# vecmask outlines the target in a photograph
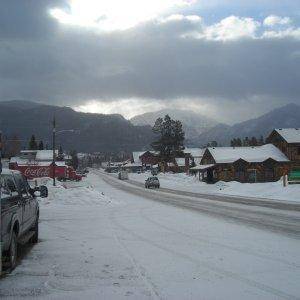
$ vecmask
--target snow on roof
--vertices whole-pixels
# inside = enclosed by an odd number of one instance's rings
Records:
[[[140,157],[140,156],[146,152],[147,151],[136,151],[132,153],[133,155],[133,160],[136,164],[137,163],[141,162]]]
[[[271,144],[266,144],[266,145],[254,147],[213,147],[207,148],[212,155],[216,163],[232,163],[240,159],[242,159],[248,162],[262,162],[270,158],[280,162],[288,162],[288,159],[278,148]]]
[[[279,134],[289,143],[300,143],[300,128],[281,128],[279,129],[275,129],[275,131]]]
[[[127,167],[142,167],[142,164],[140,163],[127,163],[123,166],[126,168]]]
[[[177,166],[181,167],[179,166],[185,166],[185,158],[175,158],[175,159]]]
[[[7,169],[8,168],[4,168],[3,167],[2,172],[1,174],[5,175],[16,174],[20,174],[20,171]]]
[[[43,160],[52,160],[53,156],[53,150],[38,150],[36,156],[36,158],[35,159],[40,161]],[[56,155],[58,155],[58,150],[55,150]]]
[[[190,168],[190,170],[196,170],[194,171],[201,170],[205,170],[210,168],[216,165],[214,164],[210,164],[206,165],[201,165]]]
[[[20,153],[24,154],[31,153],[35,153],[39,150],[21,150]]]
[[[205,149],[203,148],[184,148],[186,149],[182,152],[191,154],[191,156],[195,158],[196,157],[202,157],[204,153]]]

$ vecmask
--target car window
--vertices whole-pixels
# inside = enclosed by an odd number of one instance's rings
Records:
[[[7,184],[6,180],[2,175],[0,178],[0,184],[1,194],[1,198],[4,199],[9,198],[11,196],[11,192],[8,187]]]
[[[10,194],[10,196],[14,196],[18,194],[16,185],[15,184],[14,180],[12,176],[13,175],[1,175],[1,181],[3,182],[4,190],[4,192],[6,188]],[[8,193],[7,194],[8,196]]]
[[[17,174],[13,177],[15,177],[16,183],[20,192],[22,195],[26,195],[28,194],[28,190],[27,185],[23,178],[20,174]]]

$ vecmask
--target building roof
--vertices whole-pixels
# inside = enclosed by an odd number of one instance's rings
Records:
[[[275,129],[275,131],[285,139],[287,143],[300,143],[300,128],[281,128],[279,129]]]
[[[195,157],[197,158],[198,157],[202,157],[205,151],[205,148],[185,148],[183,152],[187,154],[191,154],[191,156],[195,158]]]
[[[176,163],[178,167],[186,166],[185,165],[185,158],[175,158]]]
[[[215,164],[210,164],[206,165],[201,165],[190,168],[190,170],[198,171],[202,170],[206,170],[211,168],[215,166]]]
[[[138,151],[132,152],[133,160],[136,163],[140,163],[141,161],[140,157],[147,152],[149,152],[154,155],[158,155],[160,153],[156,151],[152,151],[146,150],[148,151]]]
[[[52,160],[53,156],[53,150],[38,150],[36,155],[35,159],[39,161],[45,160],[49,161],[47,160]],[[56,155],[58,155],[58,150],[55,150]]]
[[[254,147],[213,147],[207,148],[210,152],[214,159],[216,163],[232,163],[240,159],[242,159],[248,162],[262,162],[270,158],[276,161],[281,162],[288,162],[288,159],[278,148],[271,144],[266,144],[266,145]]]
[[[136,151],[132,153],[133,157],[133,161],[136,163],[137,163],[141,162],[140,157],[140,156],[146,152],[147,151]]]

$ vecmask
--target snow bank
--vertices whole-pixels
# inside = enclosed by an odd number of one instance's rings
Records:
[[[300,202],[300,185],[288,185],[287,187],[283,187],[282,179],[278,182],[258,183],[241,183],[233,181],[234,182],[223,182],[221,181],[215,184],[208,184],[199,181],[197,177],[187,175],[183,173],[176,174],[168,173],[160,173],[158,176],[162,187],[171,189],[197,193],[218,194],[222,194],[247,197],[264,198],[275,200],[294,201]],[[151,174],[148,172],[140,174],[129,174],[129,179],[139,182],[144,182]]]
[[[44,182],[40,182],[48,187],[49,194],[48,198],[39,198],[40,203],[46,205],[52,204],[53,205],[108,205],[114,205],[119,203],[119,202],[106,195],[102,192],[95,189],[93,185],[87,185],[83,183],[73,182],[62,183],[57,180],[55,188],[52,184],[52,180],[44,179]]]

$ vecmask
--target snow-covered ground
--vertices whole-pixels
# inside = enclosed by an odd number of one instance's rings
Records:
[[[189,176],[184,173],[177,174],[169,173],[161,173],[157,176],[159,179],[162,187],[171,189],[197,193],[220,194],[239,196],[252,197],[264,198],[278,200],[296,201],[300,203],[300,184],[294,184],[284,187],[282,181],[266,183],[252,183],[226,182],[219,182],[215,184],[207,184],[198,180],[198,177],[193,176]],[[149,172],[139,174],[135,173],[129,173],[129,178],[135,181],[144,183],[146,178],[153,175]]]
[[[242,299],[299,299],[300,295],[300,241],[295,237],[262,230],[205,214],[148,200],[140,196],[130,194],[112,187],[106,183],[95,173],[91,173],[81,183],[67,183],[67,190],[60,185],[54,188],[49,181],[49,198],[40,200],[40,242],[31,249],[13,272],[0,281],[0,299],[18,299],[22,298],[55,299]]]

